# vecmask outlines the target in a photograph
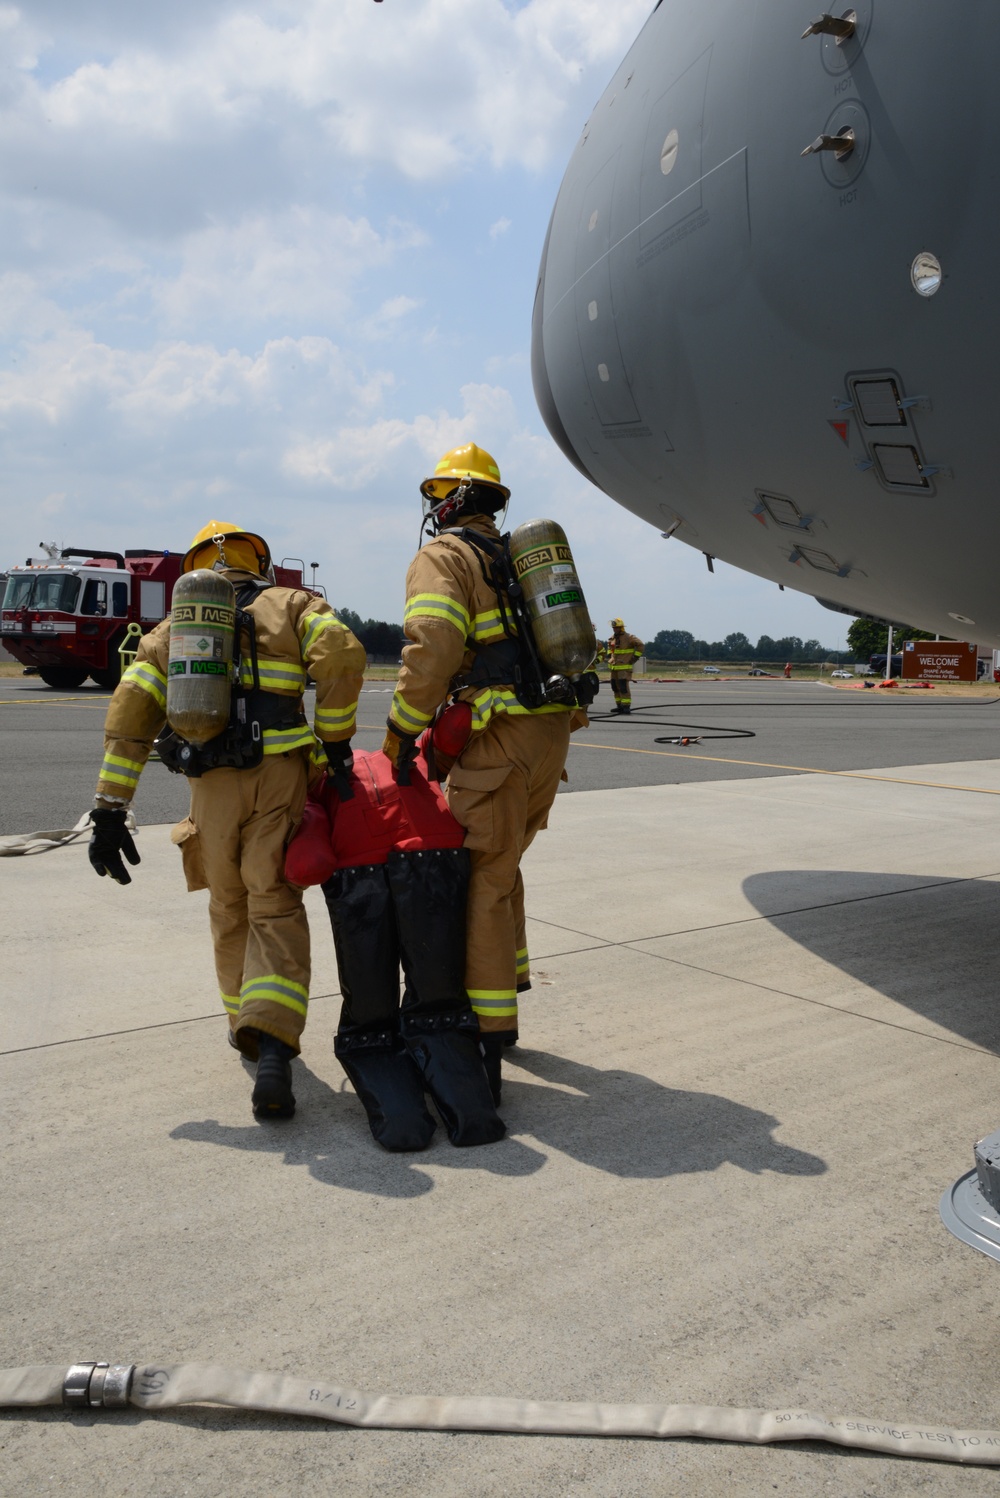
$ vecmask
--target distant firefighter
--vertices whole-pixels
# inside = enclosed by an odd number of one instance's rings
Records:
[[[630,686],[632,671],[635,663],[644,653],[643,641],[626,631],[621,617],[610,620],[614,635],[608,640],[607,651],[611,674],[611,682],[617,713],[628,714],[631,709],[631,697]]]

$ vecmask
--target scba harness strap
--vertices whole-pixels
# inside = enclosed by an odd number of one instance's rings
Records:
[[[261,689],[260,682],[255,620],[248,606],[273,584],[263,579],[244,581],[236,590],[236,640],[241,642],[245,633],[249,643],[250,687],[243,686],[243,658],[242,649],[233,667],[234,678],[229,722],[225,730],[202,745],[195,745],[167,727],[156,740],[154,747],[167,770],[193,778],[219,768],[249,769],[257,767],[264,758],[264,729],[294,729],[305,724],[305,714],[287,696]]]
[[[505,636],[502,640],[487,643],[469,642],[476,655],[472,667],[451,683],[453,691],[482,686],[511,686],[521,706],[531,710],[550,705],[587,706],[593,701],[598,689],[598,677],[589,671],[577,679],[546,671],[538,653],[530,615],[511,558],[509,532],[495,542],[468,528],[444,529],[437,534],[454,535],[471,546],[477,555],[484,579],[493,587],[497,600],[499,617]]]

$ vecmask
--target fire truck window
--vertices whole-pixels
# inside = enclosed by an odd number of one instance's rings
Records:
[[[128,608],[128,588],[126,582],[113,582],[112,587],[113,613],[114,617],[126,617]]]
[[[4,609],[16,609],[26,607],[34,579],[34,575],[28,575],[17,575],[10,577],[7,583],[3,603]]]
[[[33,589],[30,596],[30,607],[40,611],[50,611],[74,613],[79,592],[79,580],[75,576],[56,573],[47,575],[40,573],[35,576]]]
[[[105,615],[107,611],[107,586],[105,580],[89,579],[85,587],[81,611],[85,615]]]

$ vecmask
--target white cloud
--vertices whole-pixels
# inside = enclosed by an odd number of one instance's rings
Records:
[[[511,220],[506,217],[501,217],[490,226],[489,231],[489,235],[492,240],[496,240],[507,232],[511,226]]]

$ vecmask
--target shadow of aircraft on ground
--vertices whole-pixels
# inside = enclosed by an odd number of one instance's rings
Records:
[[[1000,971],[1000,883],[978,879],[954,880],[927,875],[923,885],[890,892],[894,876],[879,873],[784,870],[751,876],[742,885],[747,898],[781,932],[810,952],[865,985],[979,1047],[1000,1052],[1000,1010],[996,995]],[[770,914],[778,894],[787,898],[788,888],[795,887],[798,904],[806,908],[815,892],[815,907],[787,914]],[[843,890],[839,901],[830,893],[834,887]]]

